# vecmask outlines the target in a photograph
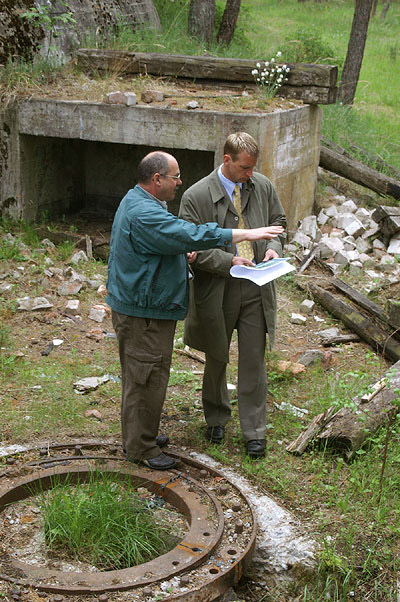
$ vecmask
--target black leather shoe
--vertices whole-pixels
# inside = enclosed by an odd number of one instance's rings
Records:
[[[158,435],[156,438],[156,445],[160,448],[162,448],[166,446],[169,442],[170,441],[168,436],[166,435]],[[126,451],[127,450],[123,449],[123,455],[127,456],[126,455]]]
[[[218,426],[208,426],[206,432],[206,439],[212,442],[212,443],[219,444],[221,443],[224,437],[224,427],[222,426],[216,425]]]
[[[251,440],[246,443],[246,453],[249,457],[254,458],[260,458],[265,457],[265,449],[266,445],[265,440]]]
[[[163,434],[156,436],[156,444],[161,448],[165,447],[169,442],[170,441],[168,436],[166,435],[161,435]]]
[[[128,460],[135,463],[144,465],[152,469],[159,470],[166,470],[174,468],[177,464],[177,460],[170,457],[163,453],[158,454],[160,455],[147,459],[135,459],[128,457]]]

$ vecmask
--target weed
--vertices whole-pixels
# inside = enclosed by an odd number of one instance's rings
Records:
[[[129,478],[121,478],[94,470],[86,483],[79,482],[75,485],[70,482],[56,483],[50,492],[41,492],[38,501],[44,521],[44,534],[47,547],[50,552],[69,556],[90,563],[103,570],[123,569],[146,562],[166,552],[176,544],[166,525],[155,519],[153,510],[148,502],[140,499]]]

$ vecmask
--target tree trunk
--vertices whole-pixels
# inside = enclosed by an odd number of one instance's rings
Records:
[[[212,44],[215,19],[215,0],[190,0],[188,23],[188,33],[208,46]]]
[[[343,104],[352,104],[354,99],[355,94],[361,68],[367,35],[372,4],[373,0],[356,0],[352,26],[348,47],[339,90],[340,99]]]
[[[373,0],[372,8],[371,17],[373,17],[377,14],[376,13],[378,2],[380,0]]]
[[[391,2],[391,0],[386,0],[385,6],[383,7],[381,15],[381,20],[384,20],[386,16],[386,14],[390,6]]]
[[[222,20],[217,37],[218,44],[229,46],[232,40],[234,35],[241,4],[241,0],[227,0]]]

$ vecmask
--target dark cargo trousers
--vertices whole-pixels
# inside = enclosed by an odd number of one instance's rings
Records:
[[[227,337],[230,344],[234,328],[238,333],[238,406],[240,423],[243,436],[246,441],[257,439],[261,440],[265,438],[266,428],[266,414],[267,378],[265,360],[265,351],[267,330],[260,291],[260,287],[248,280],[230,277],[226,281],[223,304],[223,310]],[[202,398],[205,417],[208,426],[225,426],[231,416],[231,408],[226,380],[226,370],[227,364],[216,359],[207,353],[203,381]]]
[[[176,321],[144,318],[129,316],[112,311],[112,322],[118,339],[122,378],[122,396],[121,409],[122,443],[127,455],[134,459],[150,459],[160,454],[161,450],[156,444],[156,437],[158,433],[161,414],[168,384]]]

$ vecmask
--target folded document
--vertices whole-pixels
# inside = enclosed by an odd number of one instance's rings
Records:
[[[244,278],[250,280],[260,286],[272,281],[277,278],[296,269],[296,268],[289,263],[290,258],[276,258],[268,261],[260,263],[255,266],[235,265],[230,269],[230,273],[233,277],[240,278]]]

